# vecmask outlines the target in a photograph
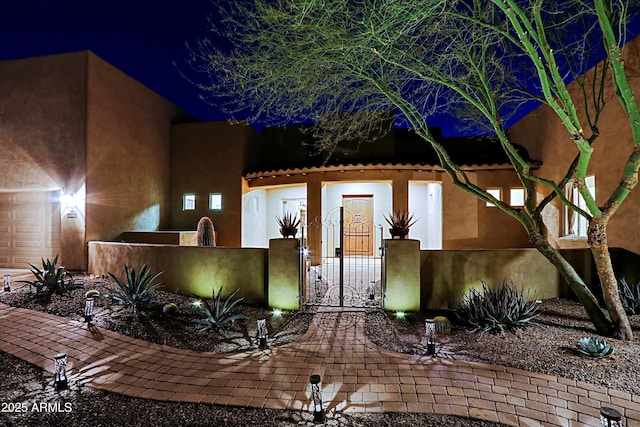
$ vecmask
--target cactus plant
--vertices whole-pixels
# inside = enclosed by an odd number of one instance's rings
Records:
[[[294,215],[289,212],[285,212],[281,217],[277,216],[276,219],[279,226],[281,235],[285,238],[288,238],[289,236],[293,237],[297,234],[298,228],[300,221],[297,215]]]
[[[216,246],[214,225],[212,221],[209,217],[202,217],[199,221],[197,227],[197,246],[205,246],[212,247]]]
[[[592,357],[602,358],[603,357],[607,357],[614,353],[614,348],[609,345],[605,339],[601,340],[596,337],[584,337],[579,340],[577,344],[577,351],[582,354]]]
[[[385,216],[385,221],[392,227],[389,229],[390,235],[394,238],[405,239],[409,232],[410,227],[415,223],[412,215],[406,211],[394,210],[389,216]]]

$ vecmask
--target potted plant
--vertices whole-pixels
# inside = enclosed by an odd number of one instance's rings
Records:
[[[295,237],[297,233],[299,224],[300,223],[299,218],[295,215],[291,214],[290,212],[286,212],[281,216],[276,216],[276,219],[280,228],[281,235],[285,238],[291,237]]]
[[[384,218],[391,227],[389,231],[393,239],[405,239],[409,232],[410,227],[416,222],[413,220],[413,216],[404,210],[394,210],[389,216]]]

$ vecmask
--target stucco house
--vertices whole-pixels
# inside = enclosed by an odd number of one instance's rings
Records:
[[[0,167],[0,268],[24,268],[27,263],[58,254],[69,270],[88,270],[88,241],[126,241],[126,232],[142,232],[194,230],[201,216],[209,216],[215,225],[219,247],[268,248],[270,239],[279,237],[275,216],[287,211],[297,214],[307,223],[328,217],[338,206],[350,206],[369,219],[367,254],[373,256],[389,236],[383,217],[395,209],[408,209],[417,219],[409,237],[419,242],[422,265],[433,264],[434,251],[529,248],[526,232],[515,220],[453,186],[437,164],[428,146],[409,132],[399,130],[356,150],[347,144],[339,147],[327,163],[312,155],[307,134],[298,126],[265,128],[261,134],[248,125],[223,122],[201,122],[89,51],[0,62]],[[540,107],[510,128],[511,137],[529,156],[531,164],[547,176],[560,177],[562,165],[575,151],[559,121],[546,107]],[[486,188],[514,206],[522,202],[522,189],[509,163],[490,138],[474,139],[438,137],[452,147],[461,164],[480,187]],[[631,136],[623,111],[613,102],[605,109],[590,180],[596,194],[611,190],[623,160],[632,147]],[[640,254],[640,232],[636,217],[640,204],[640,193],[634,192],[610,224],[611,245]],[[560,248],[587,248],[584,226],[556,204],[545,211],[552,242]],[[321,243],[308,229],[305,244],[312,251],[321,251]],[[637,65],[637,38],[626,51],[631,65]],[[607,156],[599,153],[611,139],[617,142],[606,146]]]

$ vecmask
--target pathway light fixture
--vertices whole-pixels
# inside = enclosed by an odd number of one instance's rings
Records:
[[[600,412],[600,418],[602,427],[623,427],[622,421],[622,417],[621,413],[614,409],[609,407],[601,407]]]
[[[11,288],[10,289],[11,275],[9,274],[5,274],[3,277],[3,288],[4,292],[10,292]]]
[[[54,383],[56,390],[66,389],[68,384],[67,373],[67,355],[64,353],[57,353],[54,358]]]
[[[325,411],[324,411],[322,399],[322,387],[321,376],[317,374],[310,375],[311,392],[313,401],[314,409],[313,414],[315,423],[324,423],[326,419]]]
[[[431,318],[426,318],[425,321],[425,327],[427,342],[427,355],[436,355],[435,346],[435,321]]]
[[[263,350],[268,348],[267,339],[268,334],[267,331],[266,323],[266,319],[261,319],[257,320],[257,332],[259,343],[259,349]]]
[[[90,297],[92,298],[86,298],[84,308],[84,314],[85,322],[87,323],[91,323],[93,319],[94,309],[94,298]]]

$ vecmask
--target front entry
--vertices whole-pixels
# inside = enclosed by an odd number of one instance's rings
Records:
[[[345,256],[374,256],[373,215],[373,195],[359,195],[357,196],[343,196],[342,205],[344,208],[344,246]]]
[[[383,263],[379,251],[374,251],[374,232],[382,233],[382,229],[374,227],[372,219],[372,196],[350,196],[342,198],[345,206],[334,209],[323,219],[318,218],[305,228],[305,235],[313,235],[314,241],[321,241],[321,253],[311,253],[303,251],[304,270],[301,291],[305,305],[318,305],[348,307],[383,307],[384,303]]]

